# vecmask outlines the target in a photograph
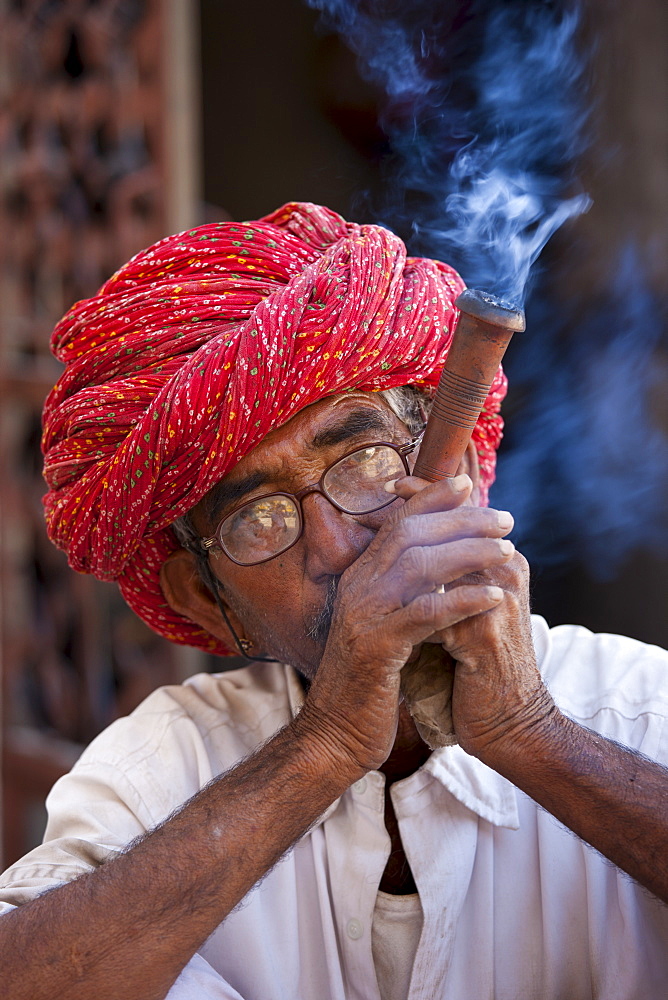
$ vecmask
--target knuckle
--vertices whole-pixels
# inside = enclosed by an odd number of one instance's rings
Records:
[[[408,546],[412,544],[419,535],[419,528],[421,521],[420,515],[412,514],[408,514],[399,522],[396,531],[397,541],[404,546]]]
[[[412,546],[403,552],[398,561],[398,568],[402,575],[412,579],[418,577],[424,576],[427,569],[428,562],[426,550],[423,546]]]
[[[517,618],[522,609],[522,605],[517,595],[510,591],[506,591],[504,601],[506,612],[512,614],[514,618]]]
[[[407,608],[409,620],[411,624],[416,625],[422,624],[435,618],[436,614],[437,600],[437,595],[432,592],[419,595]]]
[[[454,646],[456,639],[456,625],[450,625],[440,630],[439,635],[440,640],[444,647],[450,648]]]

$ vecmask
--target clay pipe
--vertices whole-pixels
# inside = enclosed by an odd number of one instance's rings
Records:
[[[413,474],[431,482],[455,476],[501,360],[514,332],[525,331],[525,318],[522,310],[479,290],[467,289],[454,302],[460,313],[450,349],[426,426]]]

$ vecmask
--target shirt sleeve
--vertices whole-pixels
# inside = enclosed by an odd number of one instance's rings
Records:
[[[145,811],[136,800],[137,793],[125,776],[112,767],[103,767],[99,763],[94,766],[80,765],[56,783],[48,798],[49,821],[45,841],[22,858],[0,876],[0,901],[15,906],[24,904],[47,890],[70,881],[98,867],[125,848],[130,842],[147,831]]]
[[[141,719],[133,716],[117,721],[93,742],[70,772],[57,781],[47,799],[48,822],[43,842],[0,876],[0,901],[20,906],[47,890],[91,871],[107,861],[158,824],[196,792],[213,775],[201,750],[201,740],[191,721],[181,713],[169,713],[164,717]]]
[[[543,677],[559,708],[580,724],[635,750],[664,765],[668,765],[668,651],[624,636],[590,632],[581,626],[562,625],[549,631],[550,646],[543,664]]]
[[[0,901],[19,906],[43,892],[95,869],[168,818],[212,779],[228,770],[287,722],[290,716],[285,667],[274,663],[265,665],[258,675],[245,668],[227,675],[197,675],[183,684],[156,690],[129,716],[115,721],[91,743],[69,773],[56,782],[47,799],[48,822],[43,843],[0,876]]]

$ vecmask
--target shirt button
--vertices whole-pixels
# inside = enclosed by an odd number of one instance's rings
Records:
[[[359,920],[352,918],[347,925],[347,932],[349,937],[353,940],[357,940],[363,936],[363,927]]]
[[[352,787],[355,792],[362,795],[365,791],[367,786],[367,782],[365,778],[362,778],[354,783]]]

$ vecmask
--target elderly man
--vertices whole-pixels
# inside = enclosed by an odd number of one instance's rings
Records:
[[[663,996],[668,970],[666,763],[668,753],[667,654],[631,640],[564,626],[552,630],[528,612],[527,566],[508,539],[512,516],[483,506],[493,474],[505,380],[498,374],[457,478],[430,486],[410,475],[427,396],[437,381],[450,340],[461,281],[445,264],[407,258],[402,242],[380,227],[351,225],[323,207],[290,204],[259,223],[212,225],[162,241],[123,267],[95,297],[74,307],[54,332],[54,349],[68,368],[46,404],[45,439],[48,529],[76,569],[118,581],[128,602],[152,627],[175,640],[222,652],[241,649],[254,662],[237,672],[196,676],[180,687],[161,690],[99,737],[51,794],[46,842],[5,874],[0,892],[4,995],[10,998],[215,998],[251,1000],[552,998],[622,1000]],[[415,664],[439,681],[440,731],[428,733],[401,698],[400,682]]]

